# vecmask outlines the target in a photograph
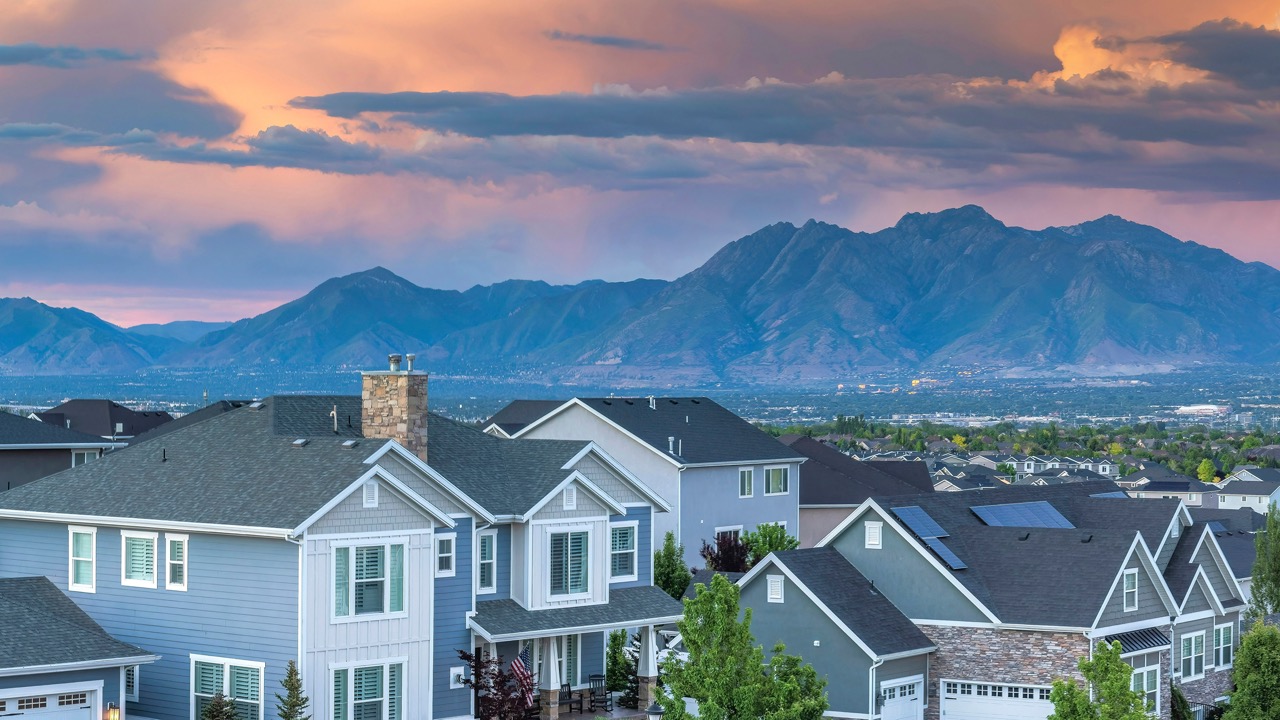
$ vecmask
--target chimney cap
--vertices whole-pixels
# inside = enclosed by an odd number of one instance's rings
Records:
[[[388,355],[389,371],[394,372],[400,371],[402,356],[398,353],[393,353]]]

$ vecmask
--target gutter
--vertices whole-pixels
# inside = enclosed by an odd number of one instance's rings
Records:
[[[108,441],[104,441],[100,443],[42,443],[4,444],[0,445],[0,450],[47,450],[70,449],[121,449],[129,447],[128,443],[124,443]]]
[[[877,690],[875,686],[876,669],[884,663],[884,658],[877,658],[869,668],[869,673],[868,698],[869,702],[868,707],[868,717],[878,717],[879,713],[876,710],[876,702]],[[922,692],[927,694],[927,686]]]
[[[9,677],[52,672],[66,672],[80,670],[118,667],[128,665],[153,663],[161,659],[161,655],[146,655],[118,658],[112,658],[97,660],[68,663],[14,667],[0,669],[0,677]]]
[[[136,528],[152,530],[184,530],[192,532],[234,536],[260,537],[274,539],[289,540],[293,535],[293,529],[249,526],[225,525],[180,521],[165,521],[149,519],[111,517],[4,509],[0,509],[0,519],[8,519],[85,525],[103,527]]]

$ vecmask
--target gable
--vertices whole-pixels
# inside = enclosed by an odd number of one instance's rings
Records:
[[[1206,535],[1193,559],[1203,571],[1207,580],[1220,601],[1224,603],[1237,596],[1232,586],[1223,575],[1221,567],[1216,561],[1209,545],[1211,535]]]
[[[377,465],[384,468],[420,496],[442,511],[452,514],[470,514],[468,509],[458,502],[453,495],[442,488],[431,478],[425,476],[401,457],[389,452],[378,458]]]
[[[1170,613],[1160,593],[1157,583],[1138,554],[1142,550],[1135,545],[1123,566],[1123,570],[1117,574],[1094,627],[1103,628],[1124,625],[1130,623],[1169,617]],[[1125,571],[1137,570],[1137,609],[1126,611],[1124,605],[1124,593]]]
[[[517,433],[518,437],[530,439],[589,439],[601,447],[624,467],[653,486],[650,473],[674,473],[679,464],[674,459],[662,454],[652,447],[578,404],[573,403],[564,409]]]
[[[1204,611],[1213,611],[1213,605],[1205,590],[1204,585],[1197,579],[1191,586],[1188,591],[1188,596],[1182,609],[1182,614],[1187,614]]]
[[[629,483],[625,481],[593,454],[589,453],[577,461],[570,469],[580,472],[598,487],[619,502],[624,504],[641,503],[648,504],[648,500],[643,496]]]
[[[364,507],[364,487],[359,488],[342,500],[308,527],[307,532],[315,534],[346,534],[380,532],[398,532],[432,528],[434,524],[433,520],[400,496],[397,490],[381,480],[369,480],[378,486],[376,507]]]
[[[585,518],[596,518],[609,515],[613,512],[597,498],[593,492],[580,482],[574,481],[555,493],[533,516],[533,520],[555,520]],[[575,496],[574,510],[565,509],[565,494],[571,491]]]

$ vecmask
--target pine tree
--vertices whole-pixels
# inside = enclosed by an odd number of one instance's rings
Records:
[[[311,715],[306,713],[310,702],[303,692],[303,687],[301,678],[295,662],[291,659],[287,665],[285,677],[280,681],[285,691],[285,696],[275,693],[278,708],[277,713],[281,720],[311,720]]]
[[[210,700],[201,713],[201,720],[239,720],[234,703],[228,699],[219,691]]]
[[[667,531],[661,549],[655,553],[654,562],[654,584],[662,589],[678,601],[687,589],[692,577],[684,562],[684,546],[676,542],[674,533]]]
[[[628,668],[632,664],[625,651],[627,639],[626,631],[621,629],[609,633],[606,657],[606,688],[611,691],[620,691],[626,689],[628,682]]]
[[[617,700],[618,706],[634,709],[639,709],[639,691],[638,658],[634,659],[628,656],[625,668],[626,676],[625,687],[622,694]],[[637,649],[637,653],[640,646],[640,636],[638,632],[632,635],[632,643]]]

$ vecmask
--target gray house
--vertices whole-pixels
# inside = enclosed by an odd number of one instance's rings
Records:
[[[753,633],[768,653],[780,642],[792,653],[799,653],[828,679],[829,715],[837,717],[878,717],[884,720],[916,720],[922,716],[929,675],[929,654],[936,649],[932,641],[833,548],[813,548],[771,554],[740,580],[742,606],[753,609]]]
[[[100,437],[0,411],[0,492],[99,458],[107,450],[125,447],[125,443],[106,440]]]
[[[485,423],[485,432],[501,437],[527,439],[590,440],[660,494],[673,512],[654,516],[654,535],[659,544],[666,531],[673,532],[686,549],[686,564],[701,565],[699,553],[702,542],[712,543],[722,533],[740,535],[764,524],[781,524],[794,536],[800,523],[799,506],[800,466],[807,458],[706,397],[649,397],[645,398],[576,398],[562,403],[533,420],[527,419],[546,407],[543,401],[515,401]]]

